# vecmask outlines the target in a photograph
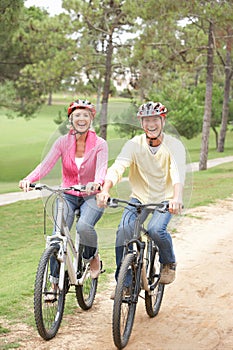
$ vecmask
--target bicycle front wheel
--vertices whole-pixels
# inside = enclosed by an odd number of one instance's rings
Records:
[[[61,291],[57,289],[56,292],[51,291],[52,289],[52,284],[50,280],[50,266],[52,261],[56,263],[59,269],[60,264],[57,259],[57,255],[59,248],[55,246],[51,246],[46,249],[42,255],[39,263],[37,272],[36,276],[34,292],[34,315],[38,332],[43,339],[48,340],[52,339],[56,335],[62,320],[64,310],[65,300],[65,288]],[[50,296],[50,298],[46,297]]]
[[[148,243],[147,262],[147,274],[149,278],[148,279],[148,286],[152,289],[149,291],[145,291],[145,304],[147,315],[153,318],[154,317],[158,314],[161,305],[164,292],[164,284],[160,284],[159,281],[161,270],[161,265],[159,261],[159,252],[157,248],[151,240],[149,244]]]
[[[91,308],[93,304],[95,297],[97,289],[98,282],[98,278],[94,279],[92,279],[90,275],[89,264],[84,261],[82,257],[83,251],[83,247],[81,246],[80,245],[79,254],[78,268],[77,277],[78,279],[82,279],[84,276],[83,283],[80,285],[75,286],[76,293],[76,297],[79,305],[83,310],[87,310]]]
[[[113,338],[115,345],[118,349],[123,349],[127,344],[129,340],[133,326],[136,308],[137,303],[133,298],[137,277],[136,275],[137,273],[135,266],[135,260],[136,258],[134,254],[127,254],[124,259],[121,266],[118,278],[114,300],[113,313],[113,320],[112,324],[113,328]],[[130,287],[126,287],[127,284],[126,279],[130,274],[132,279],[131,282]]]

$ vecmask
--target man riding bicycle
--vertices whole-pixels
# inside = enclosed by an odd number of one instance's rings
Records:
[[[137,113],[141,126],[145,133],[138,135],[126,142],[114,163],[108,170],[102,191],[97,196],[97,205],[101,207],[106,206],[107,201],[110,196],[109,190],[120,181],[125,169],[129,167],[129,180],[132,191],[131,196],[131,202],[148,203],[169,202],[169,212],[165,213],[154,212],[147,229],[148,233],[158,246],[160,250],[160,259],[163,266],[160,283],[167,284],[173,282],[175,278],[176,262],[171,235],[167,230],[167,226],[173,215],[180,213],[183,205],[182,199],[183,195],[183,189],[185,178],[185,164],[186,158],[184,145],[178,139],[163,132],[167,111],[166,107],[159,102],[150,102],[141,105]],[[132,215],[133,207],[129,210],[126,208],[123,213],[116,235],[116,263],[117,267],[115,275],[116,281],[118,276],[123,254],[125,240],[132,237],[136,215]],[[142,214],[142,222],[145,221],[148,215],[145,210]]]

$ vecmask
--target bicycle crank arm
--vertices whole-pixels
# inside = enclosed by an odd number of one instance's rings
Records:
[[[159,279],[157,279],[153,284],[149,285],[149,290],[152,291],[156,288],[159,282]]]

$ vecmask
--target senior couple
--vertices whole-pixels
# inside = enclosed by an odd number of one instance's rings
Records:
[[[65,135],[58,138],[45,158],[32,172],[19,182],[19,187],[25,191],[30,190],[30,184],[39,180],[48,174],[60,157],[62,162],[62,182],[61,186],[66,187],[76,184],[87,185],[85,193],[70,191],[64,194],[67,204],[65,215],[69,229],[73,225],[76,209],[80,209],[80,217],[76,228],[82,243],[85,247],[83,257],[90,262],[91,278],[97,278],[100,272],[100,258],[98,252],[98,240],[95,225],[102,215],[110,194],[110,189],[120,181],[125,169],[129,167],[129,181],[132,192],[130,196],[130,202],[147,203],[155,203],[167,201],[169,205],[169,211],[165,213],[154,212],[148,224],[147,232],[160,248],[160,259],[163,266],[160,283],[169,284],[175,280],[176,262],[171,235],[167,230],[167,226],[173,215],[180,213],[183,205],[182,199],[185,176],[185,150],[183,144],[176,138],[164,133],[164,129],[167,112],[166,107],[159,102],[148,102],[141,105],[138,110],[137,115],[143,132],[125,143],[120,153],[111,167],[107,170],[108,154],[108,149],[106,141],[98,136],[92,129],[92,122],[96,114],[95,106],[90,101],[78,99],[68,107],[69,132]],[[126,206],[116,233],[115,253],[116,257],[116,268],[115,279],[117,280],[122,258],[125,233],[129,238],[133,233],[135,215],[132,215],[132,205],[129,212]],[[54,286],[57,282],[57,276],[51,276]],[[144,222],[148,215],[145,210],[142,217]],[[101,192],[97,191],[100,185],[102,186]]]

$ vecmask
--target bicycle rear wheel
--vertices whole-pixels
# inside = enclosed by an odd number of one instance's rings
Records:
[[[113,313],[113,320],[112,324],[113,330],[113,338],[115,346],[119,349],[123,349],[127,344],[129,340],[131,333],[134,321],[135,314],[137,303],[133,300],[133,296],[135,288],[137,278],[136,274],[137,274],[134,263],[136,258],[134,254],[127,254],[124,259],[121,266],[118,278],[114,300]],[[132,277],[130,288],[126,288],[126,279],[129,272]]]
[[[145,291],[145,305],[147,314],[151,317],[155,317],[158,313],[161,305],[164,292],[164,284],[160,284],[159,281],[161,270],[161,265],[159,261],[159,252],[157,248],[152,241],[148,241],[147,260],[147,274],[149,277],[148,281],[148,285],[151,287],[151,291]]]
[[[91,308],[93,304],[95,297],[97,289],[98,282],[98,278],[94,279],[91,278],[89,269],[87,265],[88,263],[85,262],[82,257],[83,252],[83,248],[84,247],[80,246],[79,251],[79,256],[78,267],[77,278],[80,279],[86,274],[86,275],[83,281],[83,283],[84,284],[75,286],[76,293],[76,297],[79,305],[83,310],[87,310]]]
[[[42,255],[38,266],[35,283],[34,292],[34,315],[38,332],[43,339],[48,340],[52,339],[56,335],[61,323],[63,315],[65,302],[65,287],[62,291],[58,290],[56,292],[50,292],[52,285],[50,281],[50,264],[52,258],[60,267],[60,263],[57,260],[57,255],[59,248],[55,246],[51,246],[46,249]],[[45,297],[50,295],[52,300],[48,302]]]

